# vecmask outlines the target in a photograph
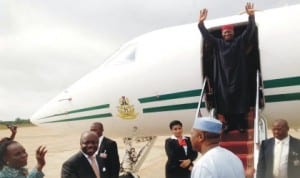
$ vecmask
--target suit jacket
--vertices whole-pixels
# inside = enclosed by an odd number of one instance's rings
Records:
[[[82,152],[78,152],[78,153],[74,155],[65,162],[63,164],[61,172],[61,178],[96,178],[96,176],[94,172],[92,167],[87,159],[83,154]],[[101,178],[109,178],[106,172],[104,171],[103,170],[103,164],[100,159],[100,158],[96,156],[96,158],[98,165],[100,173]]]
[[[120,164],[118,152],[117,143],[114,141],[106,137],[104,137],[101,144],[97,155],[101,160],[103,164],[103,166],[108,176],[108,178],[119,178]]]
[[[274,138],[270,138],[270,139],[265,140],[262,142],[259,154],[259,158],[257,166],[257,178],[273,178],[273,165],[274,155],[273,157],[275,140]],[[290,136],[289,148],[288,159],[288,169],[287,167],[288,178],[299,178],[300,174],[300,140]]]
[[[198,153],[197,152],[192,150],[192,147],[191,142],[189,137],[186,137],[187,150],[187,154],[185,154],[184,147],[180,146],[177,140],[177,139],[170,138],[166,139],[165,144],[165,149],[168,159],[166,165],[166,177],[169,178],[190,178],[191,171],[188,170],[188,168],[181,168],[180,166],[181,162],[178,160],[182,160],[189,159],[192,161],[196,159],[198,155]]]

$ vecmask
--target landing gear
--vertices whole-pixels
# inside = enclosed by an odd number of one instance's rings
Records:
[[[146,157],[153,145],[157,137],[153,136],[146,136],[144,137],[127,137],[123,138],[124,143],[126,147],[125,152],[125,154],[122,162],[121,163],[120,174],[120,178],[139,178],[138,174],[137,173]]]

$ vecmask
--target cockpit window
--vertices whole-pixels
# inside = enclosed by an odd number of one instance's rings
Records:
[[[107,66],[107,65],[111,66],[127,64],[135,61],[136,53],[136,45],[129,45],[124,47],[123,47],[110,57],[104,65]]]

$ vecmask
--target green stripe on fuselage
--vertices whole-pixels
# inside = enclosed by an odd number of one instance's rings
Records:
[[[100,118],[108,117],[112,117],[112,114],[110,113],[106,113],[104,114],[100,114],[87,116],[79,117],[72,118],[60,120],[54,121],[45,122],[45,123],[49,123],[64,122],[75,121],[82,120],[86,120]]]
[[[185,104],[173,105],[163,106],[159,106],[147,108],[143,109],[143,113],[161,112],[168,111],[184,110],[189,109],[196,109],[198,105],[198,103],[189,103]],[[276,102],[280,102],[289,101],[300,100],[300,93],[291,93],[287,94],[271,95],[266,96],[265,98],[267,103]],[[201,103],[201,108],[205,107],[205,103]]]
[[[156,102],[175,99],[186,98],[191,97],[200,96],[201,89],[194,89],[196,90],[183,91],[179,92],[160,95],[141,98],[138,99],[140,103],[147,103]],[[264,88],[273,88],[291,86],[296,86],[300,85],[300,76],[294,77],[266,80],[264,82]],[[172,105],[162,106],[158,106],[146,108],[142,109],[144,113],[148,113],[168,111],[184,110],[189,109],[193,109],[197,108],[197,103],[188,103],[184,104]],[[300,93],[288,93],[286,94],[282,94],[264,96],[267,103],[276,102],[291,101],[300,100]],[[40,119],[43,119],[58,116],[76,113],[95,110],[100,109],[108,108],[111,106],[108,104],[101,105],[80,109],[58,114],[51,115]],[[204,107],[203,102],[200,107]]]
[[[102,104],[104,105],[100,105],[86,108],[75,110],[73,110],[63,113],[56,114],[44,117],[39,119],[40,121],[40,119],[44,119],[48,118],[53,117],[64,115],[76,113],[88,111],[100,109],[110,108],[108,107],[111,105],[107,104]]]
[[[185,104],[172,105],[156,107],[147,108],[143,109],[143,113],[159,112],[168,111],[180,110],[193,109],[197,108],[198,104],[199,103],[189,103]],[[204,107],[204,103],[203,104],[202,102],[201,107]]]
[[[285,87],[289,86],[293,86],[300,85],[300,78],[299,76],[297,77],[284,78],[278,79],[268,80],[264,81],[264,87],[265,89],[268,88]]]
[[[300,100],[300,93],[288,93],[290,94],[285,94],[271,95],[265,96],[265,99],[267,103],[276,102],[289,101]]]
[[[201,91],[200,89],[195,89],[197,90],[193,90],[180,92],[175,93],[167,94],[156,96],[147,97],[138,99],[140,102],[141,103],[146,103],[150,102],[166,100],[182,98],[198,96],[200,95]]]
[[[161,95],[148,97],[137,99],[142,103],[156,102],[159,101],[168,100],[182,98],[190,97],[199,96],[201,92],[201,89],[197,89],[195,90],[185,91]],[[279,79],[265,80],[264,83],[264,88],[275,88],[280,87],[293,86],[300,85],[300,77],[291,77],[289,78],[283,78]]]
[[[146,108],[143,109],[143,113],[152,113],[170,111],[186,110],[191,109],[196,109],[198,105],[198,103],[187,103],[185,104],[172,105],[162,106],[158,106],[154,107]],[[300,100],[300,93],[290,93],[288,94],[269,95],[265,97],[267,103],[278,102],[291,101]],[[112,117],[112,115],[111,113],[108,113],[104,114],[92,115],[88,116],[78,117],[66,119],[54,121],[46,122],[45,123],[65,122],[73,121],[84,120],[100,118],[108,117]],[[201,103],[201,108],[205,107],[204,103]]]

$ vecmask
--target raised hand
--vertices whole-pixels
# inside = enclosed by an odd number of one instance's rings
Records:
[[[37,165],[36,167],[40,172],[46,163],[45,159],[45,155],[47,152],[46,147],[44,146],[39,146],[37,150],[36,151],[36,155]]]
[[[203,23],[204,21],[205,20],[206,20],[207,15],[208,11],[205,7],[204,9],[200,10],[199,21],[199,23]]]
[[[254,8],[254,4],[249,2],[248,2],[245,7],[245,9],[247,13],[249,16],[254,15],[255,11]]]
[[[11,133],[10,139],[13,140],[14,140],[15,136],[17,132],[17,126],[15,125],[8,125],[6,126],[10,129]]]

